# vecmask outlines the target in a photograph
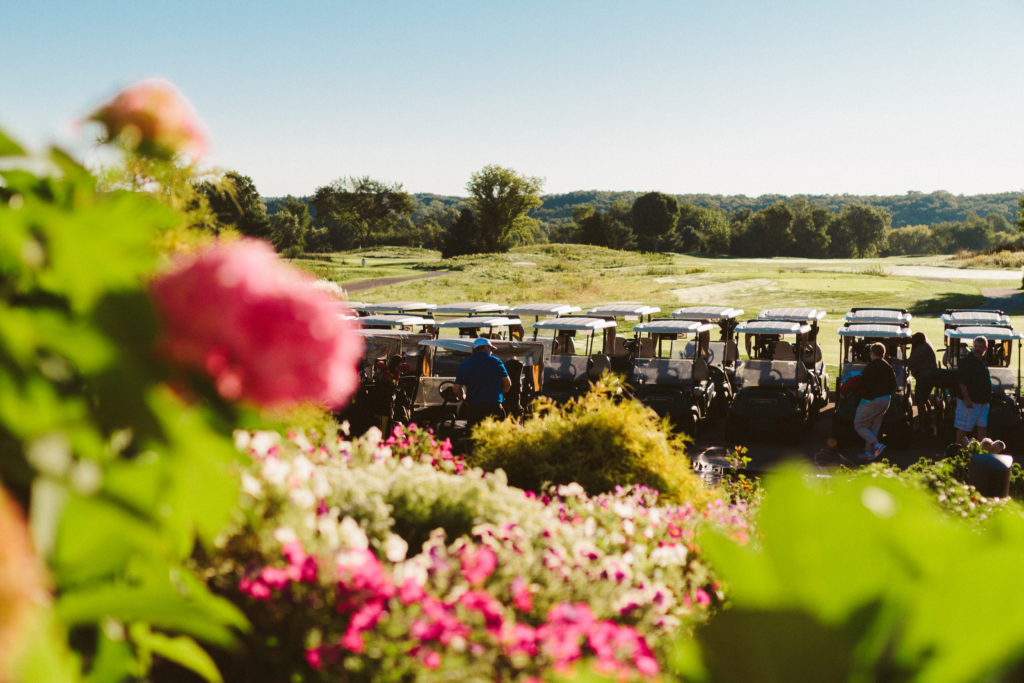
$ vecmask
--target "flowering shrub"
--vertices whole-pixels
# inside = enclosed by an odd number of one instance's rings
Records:
[[[203,125],[191,105],[174,85],[162,79],[153,78],[142,81],[119,92],[115,97],[92,114],[89,118],[104,125],[107,141],[120,141],[129,148],[147,155],[169,158],[178,153],[183,153],[196,160],[205,154],[209,144]]]
[[[239,433],[238,442],[254,459],[242,474],[244,518],[222,540],[222,550],[200,567],[216,590],[239,603],[254,624],[253,647],[241,658],[224,665],[234,676],[283,679],[317,673],[324,679],[404,680],[429,669],[455,680],[525,679],[552,671],[567,672],[584,659],[601,671],[620,677],[650,677],[662,670],[662,638],[705,618],[723,597],[694,540],[696,529],[713,525],[742,543],[747,533],[745,505],[662,505],[655,490],[634,486],[591,497],[578,484],[563,485],[541,495],[510,487],[502,474],[470,469],[427,431],[397,428],[386,440],[376,429],[356,441],[294,435],[287,440],[270,433]]]
[[[473,430],[474,451],[472,463],[488,470],[503,469],[512,485],[536,491],[546,484],[579,483],[590,494],[609,492],[622,485],[644,485],[658,490],[667,499],[674,502],[710,500],[713,496],[692,471],[684,452],[685,436],[673,432],[667,421],[658,417],[655,412],[638,401],[624,397],[621,378],[607,373],[584,395],[559,406],[542,396],[535,404],[535,414],[521,424],[510,421],[486,420]]]
[[[344,404],[358,385],[357,365],[364,346],[352,323],[338,315],[337,299],[315,286],[310,278],[283,263],[266,242],[247,239],[209,248],[153,280],[151,288],[163,321],[161,349],[171,361],[206,372],[212,377],[220,394],[228,400],[246,400],[262,405],[276,406],[310,400],[336,407]]]

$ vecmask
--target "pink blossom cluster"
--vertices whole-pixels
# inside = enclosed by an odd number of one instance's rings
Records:
[[[692,623],[703,620],[725,598],[720,585],[702,558],[695,531],[712,525],[744,543],[749,530],[745,504],[662,505],[656,491],[642,487],[622,488],[606,495],[588,496],[579,485],[557,486],[539,495],[509,487],[500,476],[454,467],[449,446],[425,430],[412,426],[395,430],[387,437],[374,430],[358,440],[257,434],[238,440],[254,457],[253,467],[242,477],[244,487],[274,530],[265,554],[238,558],[235,565],[250,567],[235,585],[252,600],[247,608],[312,610],[312,627],[306,638],[307,663],[327,678],[344,673],[339,668],[380,666],[382,671],[407,666],[472,677],[483,672],[513,680],[583,664],[620,678],[643,678],[658,675],[661,643]],[[451,537],[439,528],[416,550],[402,519],[422,518],[431,499],[441,506],[441,519],[456,511],[475,520],[471,533]],[[285,545],[297,536],[302,546]]]
[[[464,456],[452,454],[452,445],[449,439],[438,440],[429,429],[425,431],[418,428],[413,422],[406,427],[400,424],[394,426],[391,434],[385,441],[385,445],[391,449],[392,455],[398,458],[410,456],[432,466],[436,469],[456,474],[462,474],[467,468]]]
[[[344,404],[358,385],[357,365],[364,346],[352,323],[338,314],[337,303],[330,295],[313,287],[312,280],[279,259],[269,245],[259,240],[243,239],[232,243],[215,245],[182,262],[153,281],[150,289],[159,309],[162,325],[160,350],[173,363],[209,374],[222,397],[272,407],[314,400],[334,408]]]
[[[178,153],[184,153],[196,161],[205,154],[209,145],[208,136],[197,114],[191,105],[174,85],[163,79],[154,78],[142,81],[126,88],[92,114],[89,118],[104,125],[109,140],[119,139],[143,153],[160,157],[171,157]]]

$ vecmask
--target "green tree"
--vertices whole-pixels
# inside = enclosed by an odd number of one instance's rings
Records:
[[[877,207],[861,204],[851,204],[842,209],[834,224],[838,223],[838,230],[845,244],[845,248],[851,252],[847,256],[858,257],[867,257],[875,255],[884,246],[887,230],[890,226],[890,216],[886,210]]]
[[[621,202],[618,207],[614,206],[605,212],[595,210],[593,206],[585,205],[574,207],[573,214],[574,221],[578,227],[578,240],[582,243],[608,247],[615,249],[635,249],[636,245],[635,235],[627,223],[629,206]]]
[[[270,238],[270,222],[265,205],[252,179],[234,171],[227,171],[219,182],[203,181],[197,185],[198,192],[205,197],[219,225],[236,229],[244,235],[264,239]]]
[[[415,204],[409,194],[405,192],[400,184],[387,184],[365,176],[338,179],[327,185],[317,188],[310,202],[316,214],[315,222],[317,227],[326,231],[330,249],[339,250],[383,244],[407,243],[412,227],[410,217],[415,209]]]
[[[292,256],[300,255],[305,247],[306,235],[311,224],[311,217],[308,210],[308,206],[304,201],[288,196],[279,207],[278,211],[270,216],[271,230],[271,240],[277,250]]]
[[[476,216],[470,208],[463,208],[447,232],[442,247],[442,258],[448,258],[463,254],[486,253],[487,246],[482,238],[479,224]]]
[[[480,243],[485,253],[506,251],[513,245],[535,237],[539,231],[536,221],[526,215],[530,210],[541,205],[540,192],[543,182],[540,178],[523,176],[511,169],[495,165],[489,165],[472,175],[466,187],[470,195],[469,206],[475,214]]]
[[[632,205],[631,216],[631,223],[636,234],[639,248],[644,251],[656,251],[676,246],[674,233],[680,217],[680,207],[675,197],[658,192],[649,192],[637,198]]]
[[[818,206],[812,206],[806,199],[798,198],[788,203],[794,214],[791,229],[793,242],[792,247],[792,255],[814,258],[822,258],[828,255],[828,249],[830,240],[828,229],[834,215],[826,208]]]

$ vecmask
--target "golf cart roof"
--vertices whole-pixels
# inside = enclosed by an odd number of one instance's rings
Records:
[[[543,359],[544,343],[532,341],[489,340],[501,355],[507,355],[509,351],[516,355],[524,354],[533,357],[538,364]],[[471,354],[474,350],[474,339],[462,338],[440,338],[419,341],[420,346],[437,348],[457,353]]]
[[[431,336],[427,333],[408,330],[392,329],[373,329],[359,328],[358,333],[365,338],[378,337],[386,337],[398,339],[406,339],[419,337],[426,338]]]
[[[414,326],[433,325],[435,321],[431,318],[426,318],[419,316],[399,314],[382,314],[378,315],[369,315],[357,319],[363,327],[372,327],[376,326],[385,327],[405,327]]]
[[[617,327],[615,321],[601,318],[575,317],[566,317],[562,318],[556,318],[538,321],[533,324],[534,329],[559,330],[588,331],[594,331]]]
[[[844,316],[844,320],[848,323],[875,323],[887,325],[904,325],[909,324],[913,316],[909,312],[904,309],[874,308],[854,308]]]
[[[433,310],[435,314],[448,315],[462,315],[466,316],[483,314],[488,313],[503,313],[509,308],[506,305],[488,302],[458,302],[436,306]]]
[[[1005,327],[990,325],[986,326],[980,325],[971,325],[969,326],[961,326],[951,329],[945,331],[946,336],[957,339],[972,339],[979,336],[983,336],[990,340],[998,340],[1000,341],[1018,339],[1024,339],[1024,333],[1015,330],[1009,327]]]
[[[411,301],[392,301],[394,302],[372,303],[364,303],[352,304],[353,309],[366,313],[394,313],[399,314],[413,312],[427,312],[432,310],[436,307],[435,304]]]
[[[638,333],[661,334],[684,334],[705,332],[712,329],[712,325],[708,323],[690,320],[670,320],[656,320],[648,322],[640,323],[634,326],[633,330]]]
[[[781,320],[768,320],[758,319],[756,320],[750,320],[740,323],[736,328],[736,333],[753,334],[769,334],[773,335],[802,334],[809,332],[811,328],[808,324],[793,321]]]
[[[868,323],[856,323],[849,323],[837,330],[840,336],[861,338],[910,339],[912,333],[909,328],[896,324]]]
[[[761,311],[758,316],[758,320],[767,320],[810,323],[822,320],[826,315],[826,311],[812,308],[776,308]]]
[[[528,303],[513,306],[506,311],[510,314],[527,315],[546,315],[561,316],[582,311],[580,307],[567,304],[549,303]]]
[[[964,325],[979,326],[994,326],[1007,327],[1011,325],[1009,317],[1001,311],[990,310],[957,309],[959,310],[949,310],[941,316],[942,322],[947,326],[960,326]]]
[[[616,317],[635,316],[642,316],[660,312],[660,307],[628,302],[608,304],[592,308],[587,311],[588,315],[612,316]]]
[[[744,310],[729,307],[715,306],[694,306],[692,307],[685,307],[677,309],[670,314],[672,318],[687,320],[705,320],[711,322],[720,322],[723,320],[734,319],[744,314]]]
[[[491,316],[479,315],[436,321],[433,323],[436,328],[460,328],[505,327],[522,324],[520,318],[512,318],[504,316]]]

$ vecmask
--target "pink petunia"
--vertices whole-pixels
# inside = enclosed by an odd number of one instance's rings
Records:
[[[338,315],[338,307],[331,295],[313,287],[310,278],[282,262],[266,242],[246,238],[232,243],[214,245],[152,281],[150,290],[159,308],[162,326],[159,348],[168,359],[181,366],[208,373],[222,397],[276,407],[312,400],[334,408],[343,405],[358,386],[357,364],[362,354],[363,342],[352,323]]]
[[[516,577],[513,581],[510,588],[513,604],[516,608],[523,612],[530,612],[533,608],[533,603],[529,585],[520,577]]]
[[[489,546],[482,546],[478,549],[466,548],[460,553],[461,571],[463,577],[472,585],[477,585],[482,583],[493,573],[497,566],[497,555]]]
[[[208,138],[203,125],[192,106],[175,86],[166,80],[154,78],[145,80],[126,88],[92,114],[89,118],[104,125],[109,140],[119,139],[131,147],[147,155],[168,158],[182,152],[196,161],[205,154],[209,146]]]

